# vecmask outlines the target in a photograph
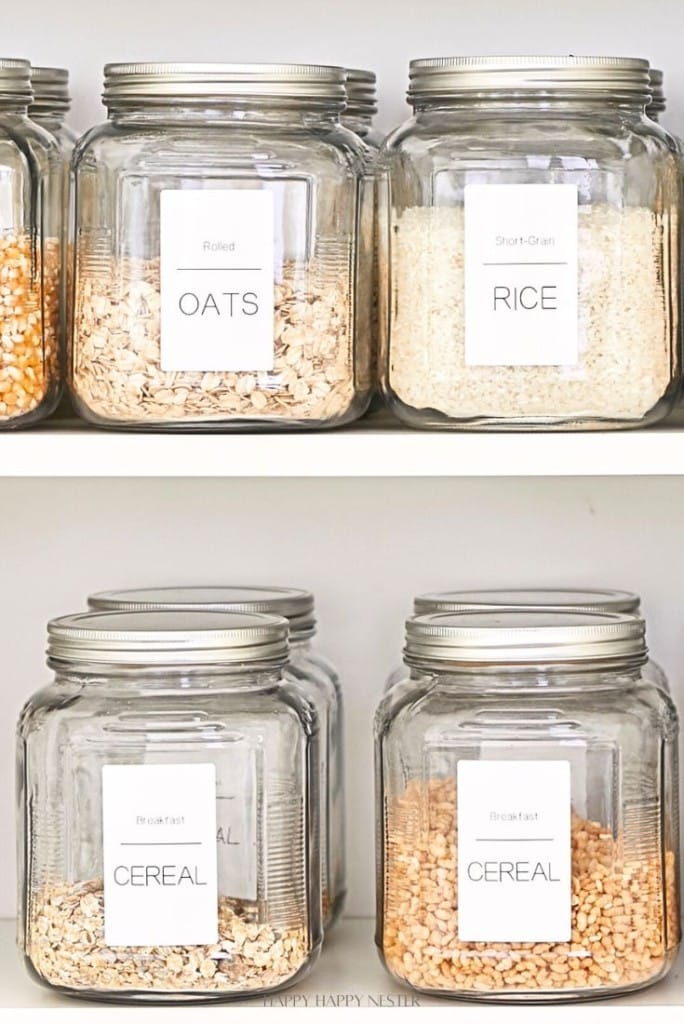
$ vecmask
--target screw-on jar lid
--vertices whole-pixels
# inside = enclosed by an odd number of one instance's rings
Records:
[[[22,105],[30,103],[33,97],[31,82],[31,67],[28,60],[20,59],[8,59],[0,58],[0,102],[4,100],[10,100]]]
[[[569,611],[600,611],[637,614],[640,608],[640,597],[636,594],[624,591],[589,589],[583,590],[542,588],[538,589],[507,589],[453,591],[430,593],[417,596],[414,601],[414,611],[416,615],[444,612],[480,611],[505,608],[523,610],[536,610],[551,609]]]
[[[288,655],[288,625],[286,619],[264,615],[192,610],[151,611],[91,612],[58,618],[48,623],[48,659],[50,663],[75,667],[81,665],[106,665],[136,667],[177,666],[217,668],[239,664],[252,664],[262,667],[276,667],[286,663]]]
[[[69,83],[69,74],[68,70],[61,68],[31,66],[31,83],[34,95],[30,110],[58,110],[66,112],[70,106]]]
[[[106,106],[136,102],[151,104],[179,101],[190,103],[205,102],[214,98],[233,98],[247,100],[251,97],[283,99],[342,109],[346,98],[344,69],[338,67],[298,64],[154,63],[110,63],[105,66],[103,100]]]
[[[372,117],[378,112],[376,91],[377,83],[376,74],[372,71],[360,69],[346,69],[346,84],[347,104],[345,110],[345,116],[359,116]]]
[[[650,97],[649,62],[641,59],[613,57],[542,56],[468,56],[415,60],[410,63],[408,102],[482,93],[532,93],[597,94],[610,98],[626,97],[647,102]]]
[[[91,595],[88,599],[90,609],[115,611],[159,610],[196,610],[222,612],[248,612],[279,616],[288,620],[291,633],[298,639],[314,635],[315,629],[314,595],[309,591],[290,588],[246,586],[209,586],[199,587],[188,586],[118,590],[103,592]]]
[[[652,97],[647,109],[647,115],[655,114],[656,116],[662,113],[666,110],[666,98],[664,92],[664,74],[662,70],[650,68],[650,81]]]
[[[524,611],[503,609],[498,611],[449,613],[418,616],[407,620],[405,658],[408,664],[450,663],[459,666],[530,666],[627,660],[646,658],[645,627],[643,620],[635,616],[607,613],[539,611]]]

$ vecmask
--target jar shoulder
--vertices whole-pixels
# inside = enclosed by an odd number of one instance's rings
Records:
[[[105,122],[86,133],[75,148],[73,160],[75,171],[99,169],[124,172],[135,168],[151,176],[160,171],[180,173],[195,166],[234,166],[243,172],[251,167],[275,177],[296,173],[359,176],[364,172],[364,154],[360,143],[353,134],[338,126],[327,128],[292,128],[286,125],[278,126],[175,123],[171,125],[116,124]]]
[[[471,152],[477,163],[526,155],[606,161],[626,161],[646,156],[655,161],[676,164],[679,158],[673,138],[658,125],[645,119],[602,117],[576,119],[554,115],[549,111],[497,117],[481,115],[475,111],[461,115],[436,113],[408,120],[389,136],[381,151],[381,167],[391,171],[398,163],[425,160],[438,161],[452,156],[465,160]]]

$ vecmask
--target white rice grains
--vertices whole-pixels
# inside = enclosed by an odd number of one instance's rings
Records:
[[[574,366],[465,366],[464,207],[408,207],[392,222],[390,267],[384,266],[385,281],[389,280],[391,320],[385,389],[411,410],[431,410],[460,422],[479,419],[516,422],[629,421],[638,424],[666,394],[675,372],[672,313],[677,300],[669,295],[669,241],[664,240],[663,220],[649,208],[596,204],[579,206],[579,363]]]

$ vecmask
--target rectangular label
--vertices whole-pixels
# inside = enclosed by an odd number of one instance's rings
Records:
[[[484,185],[465,185],[465,363],[471,366],[574,366],[579,360],[578,320],[578,194],[576,185]]]
[[[218,937],[216,811],[216,772],[213,764],[178,764],[174,765],[106,765],[102,767],[105,941],[108,946],[159,946],[212,944]]]
[[[571,788],[570,763],[565,761],[476,761],[460,760],[457,771],[458,829],[458,939],[464,942],[565,942],[571,939]]]
[[[274,202],[272,193],[265,189],[177,189],[160,191],[161,321],[161,369],[165,371],[271,371],[274,363]]]

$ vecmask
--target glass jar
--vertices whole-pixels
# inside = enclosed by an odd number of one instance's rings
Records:
[[[89,613],[54,620],[49,626],[49,661],[56,680],[34,696],[23,710],[18,731],[22,947],[31,975],[70,995],[125,1001],[221,1000],[280,989],[302,978],[316,958],[321,940],[317,777],[317,723],[312,707],[286,680],[288,623],[275,617],[186,611]]]
[[[424,615],[408,621],[405,659],[417,673],[412,688],[387,694],[376,713],[379,861],[377,942],[385,964],[394,976],[421,991],[473,999],[553,1001],[612,995],[646,986],[664,977],[674,961],[679,941],[677,713],[667,693],[645,680],[644,622],[633,616],[606,613],[500,612]]]
[[[414,599],[414,615],[467,611],[492,612],[501,609],[516,609],[520,611],[551,610],[570,612],[605,612],[629,614],[641,617],[641,597],[635,593],[617,590],[578,589],[562,588],[542,588],[538,589],[506,589],[451,591],[439,592],[420,595]],[[649,658],[643,666],[643,675],[647,680],[669,692],[669,684],[666,674],[659,664]],[[409,669],[402,665],[391,672],[386,684],[386,690],[405,681],[411,674]]]
[[[344,69],[304,65],[116,64],[106,66],[104,98],[110,120],[86,135],[74,153],[78,245],[75,264],[75,312],[70,365],[71,390],[79,413],[94,423],[109,427],[189,429],[317,428],[338,426],[357,418],[368,406],[370,387],[368,339],[360,334],[356,283],[368,275],[357,239],[364,204],[364,160],[361,142],[339,123],[345,100]]]
[[[381,314],[383,390],[391,407],[409,426],[472,429],[603,429],[646,425],[662,418],[675,404],[680,387],[679,318],[680,289],[679,244],[680,161],[668,135],[645,117],[650,85],[648,62],[617,58],[463,57],[411,62],[409,98],[415,115],[387,139],[380,162],[382,232]]]
[[[61,274],[61,167],[57,144],[49,134],[27,117],[32,95],[29,62],[24,60],[0,59],[0,293],[3,297],[0,319],[0,429],[27,426],[49,415],[58,404],[60,389],[59,335]]]
[[[90,609],[105,611],[164,610],[195,610],[267,614],[286,618],[289,624],[290,658],[287,674],[297,688],[314,706],[318,718],[321,740],[318,772],[321,807],[320,814],[321,884],[323,923],[328,930],[340,915],[346,896],[345,815],[343,714],[342,694],[338,674],[332,665],[313,648],[313,640],[316,634],[314,596],[310,591],[279,587],[211,586],[207,587],[174,587],[115,590],[91,595],[88,600]]]

